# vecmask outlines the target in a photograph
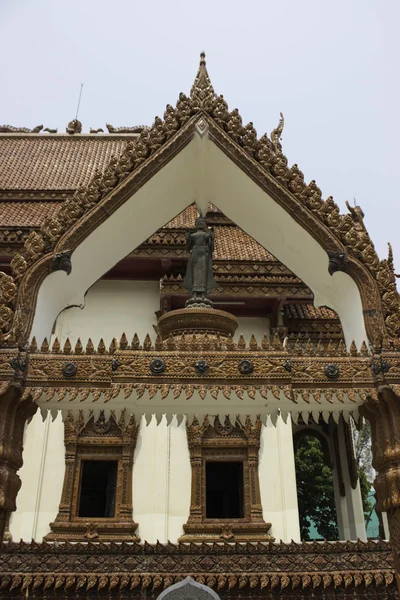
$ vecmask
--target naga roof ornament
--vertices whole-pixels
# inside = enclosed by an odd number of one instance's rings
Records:
[[[11,345],[26,340],[29,332],[35,301],[32,297],[32,285],[38,286],[45,276],[54,253],[75,249],[73,245],[64,248],[60,240],[67,239],[67,234],[88,218],[88,212],[106,205],[112,213],[118,206],[110,201],[114,189],[124,181],[132,182],[141,177],[145,164],[150,166],[155,154],[172,152],[174,142],[179,151],[179,138],[192,136],[199,117],[207,120],[215,138],[219,143],[261,187],[273,188],[276,200],[305,228],[314,236],[327,253],[327,270],[329,262],[328,252],[346,253],[347,260],[343,268],[356,282],[360,291],[367,332],[372,342],[380,347],[398,338],[400,330],[400,299],[396,288],[392,257],[380,261],[363,222],[363,214],[360,207],[348,207],[350,214],[342,215],[332,197],[324,200],[320,189],[314,180],[306,184],[302,172],[296,164],[289,167],[280,142],[284,124],[283,114],[269,138],[266,134],[259,138],[252,122],[244,126],[238,109],[230,111],[223,95],[216,95],[206,68],[205,54],[201,53],[199,68],[189,97],[181,92],[175,107],[168,104],[162,118],[156,117],[151,128],[144,128],[135,139],[128,142],[120,155],[113,157],[104,172],[96,172],[87,186],[76,191],[73,197],[63,202],[58,211],[45,220],[39,233],[33,231],[26,240],[23,254],[15,254],[12,263],[12,283],[19,289],[13,302],[0,299],[0,340]],[[78,123],[70,122],[70,132],[75,133],[79,128]]]

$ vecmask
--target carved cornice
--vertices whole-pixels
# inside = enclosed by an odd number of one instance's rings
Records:
[[[73,197],[65,201],[53,216],[46,219],[39,233],[33,232],[26,241],[23,255],[17,254],[12,261],[13,277],[19,289],[17,302],[5,304],[11,316],[1,323],[1,338],[9,343],[21,342],[27,338],[33,317],[32,311],[39,286],[44,277],[53,253],[75,248],[85,236],[107,217],[108,211],[97,211],[92,209],[108,206],[112,197],[112,213],[127,199],[128,193],[123,183],[128,177],[131,195],[133,186],[137,189],[163,165],[167,159],[190,141],[195,132],[195,122],[201,117],[206,120],[209,127],[209,137],[260,186],[268,191],[328,252],[348,252],[347,272],[354,278],[360,290],[368,334],[372,341],[376,337],[380,344],[386,337],[397,338],[400,327],[400,302],[396,287],[392,259],[379,261],[372,242],[362,223],[361,213],[342,215],[331,197],[323,201],[321,191],[313,180],[307,185],[297,164],[289,168],[279,140],[283,127],[283,119],[269,138],[265,135],[258,139],[252,123],[243,126],[241,117],[236,109],[230,112],[224,97],[215,95],[202,58],[199,71],[189,97],[180,94],[176,107],[167,106],[163,120],[157,117],[149,130],[142,131],[136,140],[128,142],[120,157],[113,157],[103,173],[97,172],[87,187],[76,191]],[[86,222],[90,210],[90,222]]]
[[[259,592],[299,590],[300,594],[344,589],[351,590],[363,585],[363,594],[368,594],[368,588],[385,588],[395,596],[394,570],[389,544],[381,541],[356,542],[285,543],[230,544],[226,543],[176,544],[158,544],[72,543],[14,543],[4,544],[0,555],[0,590],[15,590],[30,594],[66,590],[73,594],[78,590],[118,591],[123,589],[157,591],[157,593],[188,575],[223,594],[232,588],[250,594],[252,588]]]
[[[24,384],[23,399],[32,397],[35,402],[46,403],[50,410],[65,409],[64,403],[88,401],[89,405],[101,399],[106,403],[118,398],[129,398],[133,393],[138,400],[145,394],[150,400],[159,393],[162,400],[170,394],[177,400],[182,394],[189,400],[196,390],[203,400],[208,393],[211,397],[246,398],[262,402],[263,414],[272,414],[279,407],[296,415],[314,413],[329,419],[329,414],[351,413],[357,416],[358,406],[369,398],[377,399],[377,386],[381,385],[382,377],[396,392],[400,375],[400,352],[388,351],[382,355],[370,356],[364,344],[359,354],[355,345],[347,353],[342,340],[337,344],[320,342],[316,345],[311,342],[283,346],[277,334],[270,343],[265,336],[260,345],[253,335],[248,346],[241,336],[236,344],[230,339],[223,341],[217,337],[185,336],[176,339],[170,338],[163,342],[157,337],[154,347],[148,335],[141,346],[136,334],[130,344],[124,334],[119,343],[114,339],[108,350],[101,339],[96,351],[90,339],[85,350],[79,340],[74,351],[68,339],[62,350],[56,338],[50,351],[46,339],[38,352],[35,339],[26,354],[10,349],[0,349],[0,380],[6,388],[15,376],[15,366],[22,356],[27,366],[23,372]],[[164,365],[161,371],[152,367],[157,363]],[[387,365],[383,372],[376,369],[379,364]],[[201,361],[207,363],[207,369],[198,368]],[[137,414],[147,411],[144,404]],[[186,412],[182,406],[173,412]],[[162,412],[171,410],[170,404]]]

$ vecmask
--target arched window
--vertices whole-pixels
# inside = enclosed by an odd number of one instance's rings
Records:
[[[296,432],[294,436],[295,463],[301,538],[305,540],[320,539],[337,540],[339,536],[332,471],[332,464],[328,441],[323,434],[316,430],[305,427]]]

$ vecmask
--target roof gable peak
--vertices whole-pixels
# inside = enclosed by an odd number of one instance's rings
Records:
[[[201,51],[199,68],[190,93],[190,97],[198,109],[204,108],[207,109],[216,95],[209,76],[206,66],[205,53]]]

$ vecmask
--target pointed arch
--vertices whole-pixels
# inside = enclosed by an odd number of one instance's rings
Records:
[[[199,70],[189,98],[180,93],[176,108],[167,105],[163,120],[157,117],[151,129],[143,131],[135,143],[130,143],[120,157],[113,158],[103,174],[97,173],[87,188],[80,190],[61,206],[57,214],[45,222],[40,233],[33,232],[26,241],[24,255],[16,255],[12,261],[13,277],[2,275],[3,288],[0,324],[3,342],[12,345],[26,341],[31,333],[37,302],[38,312],[55,318],[55,305],[58,313],[64,302],[76,301],[86,290],[79,274],[84,268],[99,276],[140,242],[194,200],[201,210],[211,191],[209,181],[214,185],[215,202],[229,216],[263,245],[268,246],[262,226],[269,221],[275,226],[278,218],[299,240],[298,247],[303,255],[303,265],[319,256],[318,279],[323,280],[322,293],[316,290],[317,302],[330,304],[346,320],[346,306],[355,305],[355,314],[349,320],[359,319],[356,338],[359,344],[365,336],[363,318],[368,338],[380,345],[390,339],[397,339],[400,326],[400,303],[395,284],[392,259],[380,262],[359,215],[341,215],[331,197],[324,201],[315,181],[305,184],[303,175],[296,164],[289,168],[279,140],[283,127],[283,119],[271,135],[259,138],[251,122],[244,127],[238,110],[230,112],[224,98],[215,94],[202,56]],[[136,235],[119,235],[118,227],[112,235],[110,225],[125,225],[120,217],[130,218],[138,231]],[[97,248],[116,246],[121,255],[97,251],[104,263],[95,270],[92,242],[96,240]],[[66,284],[66,274],[53,269],[68,252],[71,257],[73,271]],[[235,201],[229,198],[221,183],[230,179],[233,172],[237,184]],[[295,265],[287,264],[309,285],[294,250],[291,255]],[[252,217],[243,198],[246,193],[251,195]],[[326,275],[330,259],[330,275],[338,270],[330,284]],[[162,195],[162,186],[169,177],[169,184]],[[225,172],[225,178],[215,169],[216,165]],[[269,244],[270,250],[282,260],[277,251]],[[271,226],[268,230],[271,236],[277,231]],[[81,261],[85,252],[90,262]],[[149,217],[152,211],[156,213],[155,219]],[[148,190],[157,191],[152,197]],[[344,286],[348,295],[341,294]],[[122,244],[130,240],[131,246]]]

